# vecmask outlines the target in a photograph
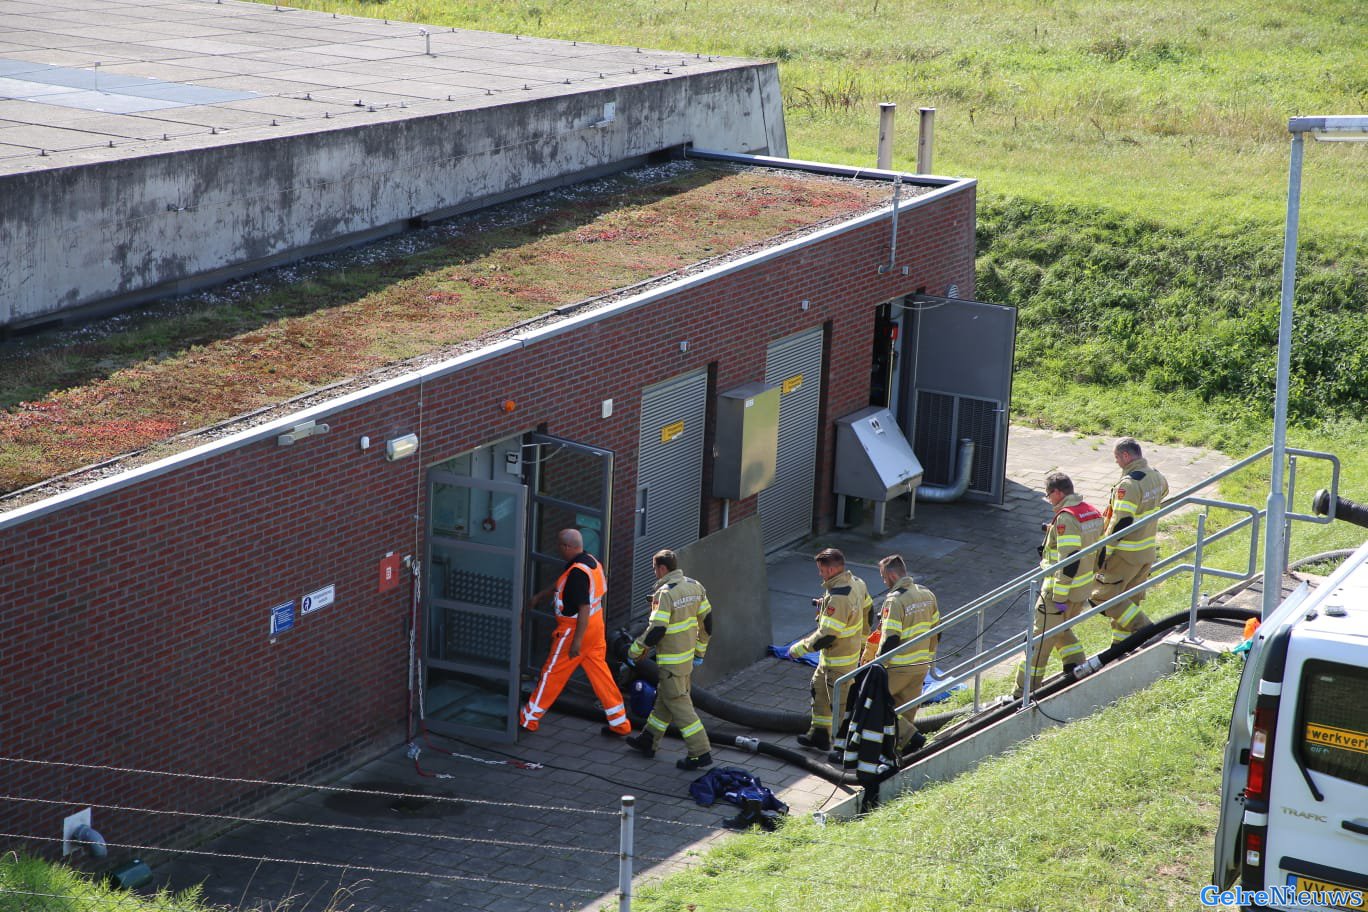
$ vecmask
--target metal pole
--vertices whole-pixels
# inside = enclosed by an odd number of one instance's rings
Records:
[[[984,612],[984,604],[980,604],[977,613],[977,626],[975,655],[981,656],[983,652]],[[974,710],[976,714],[981,708],[981,671],[976,671],[974,678]]]
[[[877,168],[884,170],[892,170],[895,125],[896,103],[883,102],[879,104],[880,110],[879,133],[877,151]]]
[[[1287,459],[1287,482],[1286,501],[1289,510],[1296,504],[1297,455],[1289,455]],[[1285,571],[1290,559],[1293,525],[1293,520],[1289,517],[1285,519],[1283,535],[1282,560],[1281,569]]]
[[[1194,553],[1194,565],[1193,578],[1187,634],[1185,638],[1187,642],[1197,643],[1201,641],[1195,635],[1196,612],[1198,603],[1201,597],[1202,571],[1202,562],[1205,532],[1206,512],[1201,512],[1197,518],[1197,529]]]
[[[634,832],[634,813],[635,797],[624,794],[621,798],[620,823],[619,903],[618,904],[619,912],[630,912],[631,906],[632,865]]]
[[[1282,569],[1285,565],[1284,539],[1286,504],[1283,488],[1292,319],[1293,313],[1293,294],[1300,201],[1301,174],[1304,149],[1304,135],[1300,132],[1293,132],[1292,137],[1282,274],[1278,353],[1270,487],[1266,512],[1262,614],[1265,619],[1272,614],[1281,600]]]
[[[1036,583],[1033,579],[1028,587],[1029,596],[1028,601],[1028,623],[1026,633],[1026,645],[1024,655],[1023,686],[1022,709],[1028,708],[1031,703],[1033,645],[1032,640],[1037,597]]]
[[[919,109],[920,118],[917,163],[917,173],[922,174],[932,173],[932,161],[935,108],[925,107]]]

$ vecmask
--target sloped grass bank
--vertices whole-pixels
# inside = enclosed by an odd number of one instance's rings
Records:
[[[132,912],[211,912],[211,908],[199,902],[200,892],[197,887],[177,894],[162,892],[150,897],[108,888],[103,882],[64,866],[30,858],[22,858],[11,853],[0,856],[0,912]]]
[[[1229,657],[1170,676],[1089,718],[1046,733],[956,779],[901,797],[855,822],[820,827],[808,818],[791,820],[779,833],[743,835],[709,851],[693,868],[640,891],[633,908],[650,911],[836,909],[845,912],[934,912],[951,908],[1069,912],[1080,909],[1139,910],[1194,908],[1207,879],[1219,797],[1221,756],[1241,659]]]
[[[1150,425],[1153,439],[1192,438],[1228,451],[1261,435],[1273,397],[1278,326],[1282,244],[1281,234],[1249,223],[1232,222],[1225,230],[1182,229],[1098,208],[1046,204],[1018,197],[992,197],[979,204],[978,295],[985,300],[1015,304],[1019,311],[1017,413],[1071,417],[1085,423],[1096,411],[1120,426]],[[1304,423],[1360,414],[1368,381],[1368,309],[1368,245],[1311,245],[1304,251],[1296,294],[1289,411]],[[1181,434],[1177,425],[1194,417],[1204,423]],[[1063,391],[1087,393],[1054,401]]]

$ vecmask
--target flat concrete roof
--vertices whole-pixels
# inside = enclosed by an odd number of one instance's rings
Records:
[[[0,175],[346,127],[496,105],[754,65],[753,61],[446,28],[293,9],[282,5],[214,0],[0,0]]]

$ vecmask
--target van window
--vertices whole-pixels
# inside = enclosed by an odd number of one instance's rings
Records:
[[[1368,785],[1368,701],[1363,698],[1368,692],[1368,668],[1350,666],[1321,660],[1310,660],[1303,667],[1298,731],[1299,747],[1308,769],[1362,785]]]

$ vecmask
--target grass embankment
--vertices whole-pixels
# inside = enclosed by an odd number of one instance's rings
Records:
[[[886,202],[886,190],[870,185],[759,172],[679,166],[673,178],[635,185],[626,177],[596,198],[567,199],[521,223],[492,227],[474,223],[415,253],[332,271],[315,264],[303,268],[306,279],[275,279],[264,292],[242,284],[226,303],[215,296],[123,317],[115,330],[98,325],[16,340],[0,360],[0,494],[160,441],[175,434],[215,423],[387,364],[471,340],[570,304],[707,260],[714,256]]]
[[[160,892],[151,897],[110,889],[102,882],[63,866],[33,859],[20,858],[10,853],[0,856],[0,912],[210,912],[210,908],[200,902],[200,890],[195,888],[175,894]]]
[[[739,910],[840,909],[844,912],[959,909],[1018,910],[1147,910],[1195,907],[1197,892],[1208,881],[1221,758],[1240,661],[1227,659],[1168,677],[1092,717],[1049,732],[949,782],[930,786],[889,804],[858,821],[820,828],[809,819],[791,819],[778,834],[740,836],[707,853],[691,870],[639,891],[635,910]]]
[[[1287,117],[1293,114],[1361,113],[1368,97],[1368,23],[1357,0],[1270,0],[1256,5],[1240,0],[1175,5],[1143,0],[993,0],[948,0],[932,5],[909,0],[559,0],[470,0],[298,0],[297,7],[564,39],[778,60],[791,155],[867,166],[875,161],[878,101],[897,101],[902,115],[895,162],[906,168],[914,163],[917,106],[937,107],[935,172],[978,177],[987,196],[1005,194],[1144,214],[1169,224],[1224,225],[1229,214],[1280,227],[1287,176]],[[1307,154],[1304,223],[1309,234],[1362,235],[1359,213],[1368,205],[1368,149],[1320,147]]]

